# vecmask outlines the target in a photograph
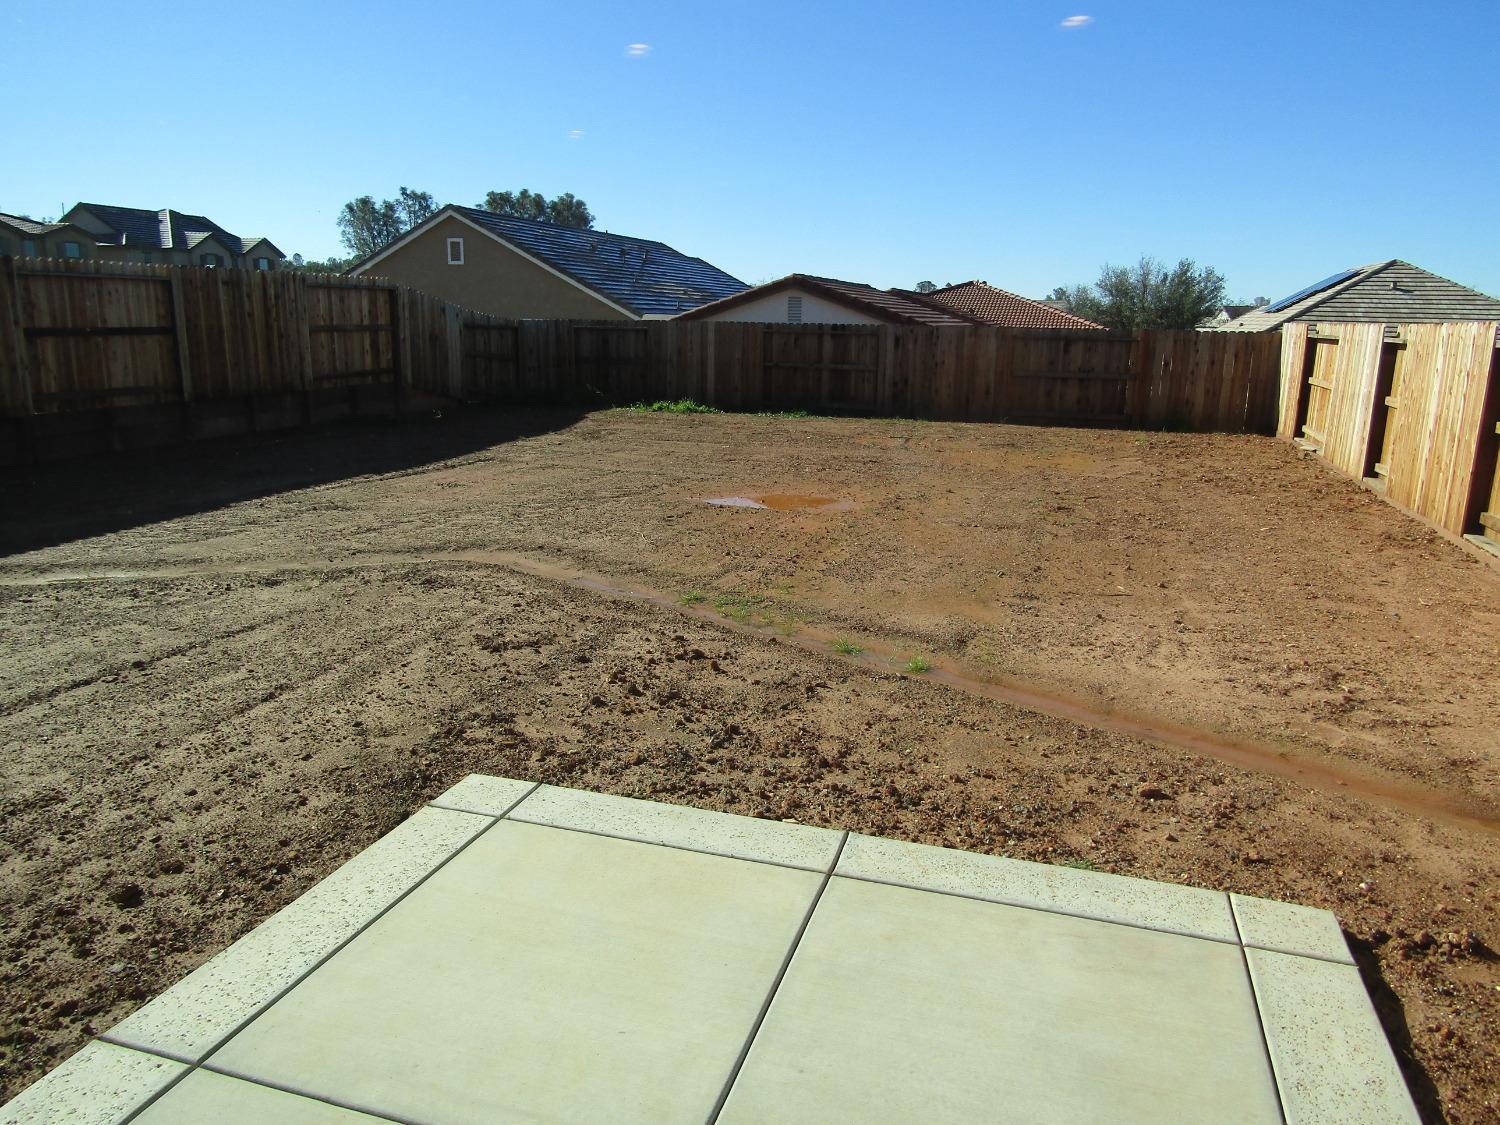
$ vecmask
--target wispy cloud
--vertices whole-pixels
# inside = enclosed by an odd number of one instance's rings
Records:
[[[632,57],[643,57],[649,53],[652,49],[649,44],[637,42],[627,45],[626,52],[627,56]]]
[[[1075,29],[1087,26],[1093,22],[1093,17],[1086,15],[1073,15],[1062,20],[1060,26],[1065,29]]]
[[[585,136],[585,131],[581,129],[570,129],[566,135],[569,140],[577,140]]]

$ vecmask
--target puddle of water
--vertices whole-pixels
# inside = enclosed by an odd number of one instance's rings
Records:
[[[832,508],[841,510],[846,506],[833,498],[794,494],[767,493],[750,495],[709,498],[703,502],[713,506],[782,511],[796,511]]]
[[[1098,729],[1103,729],[1220,760],[1245,769],[1276,775],[1324,792],[1360,799],[1460,827],[1500,832],[1500,819],[1492,808],[1467,795],[1442,791],[1322,754],[1230,737],[1162,719],[1115,710],[1082,698],[966,669],[947,661],[924,676],[947,687]],[[461,550],[427,554],[368,554],[341,560],[268,560],[241,564],[133,570],[63,571],[0,578],[0,586],[38,586],[56,583],[260,573],[286,570],[345,571],[368,566],[453,562],[493,565],[607,595],[646,602],[706,620],[733,631],[767,635],[770,628],[729,620],[708,607],[682,606],[674,597],[558,564],[508,552]],[[855,658],[890,672],[900,667],[903,649],[861,634],[864,651]],[[825,656],[837,635],[805,623],[796,634],[774,639]]]

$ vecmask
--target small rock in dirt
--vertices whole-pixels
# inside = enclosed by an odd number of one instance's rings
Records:
[[[1145,785],[1138,789],[1137,796],[1145,800],[1174,800],[1173,796],[1162,787],[1151,785]]]
[[[133,883],[120,885],[109,892],[110,901],[121,908],[130,909],[138,907],[144,902],[145,894],[143,889],[138,885]]]

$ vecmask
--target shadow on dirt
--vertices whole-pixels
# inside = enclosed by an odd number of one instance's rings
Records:
[[[0,471],[0,557],[207,511],[292,490],[363,476],[411,471],[509,442],[566,429],[585,416],[584,409],[519,409],[470,406],[394,419],[366,419],[208,442]]]
[[[1346,932],[1347,941],[1373,1005],[1400,1067],[1422,1121],[1428,1125],[1446,1125],[1447,1119],[1442,1109],[1437,1088],[1416,1056],[1403,1004],[1384,978],[1373,947],[1367,940]]]

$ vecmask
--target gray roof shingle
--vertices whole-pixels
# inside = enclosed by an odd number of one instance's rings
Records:
[[[611,301],[639,315],[674,315],[746,289],[746,284],[701,259],[689,257],[661,242],[501,215],[477,208],[452,206],[443,210],[452,210]]]
[[[1358,267],[1350,277],[1321,289],[1275,312],[1261,307],[1222,325],[1222,331],[1268,331],[1292,321],[1375,323],[1428,323],[1458,320],[1500,320],[1500,300],[1396,259]]]

